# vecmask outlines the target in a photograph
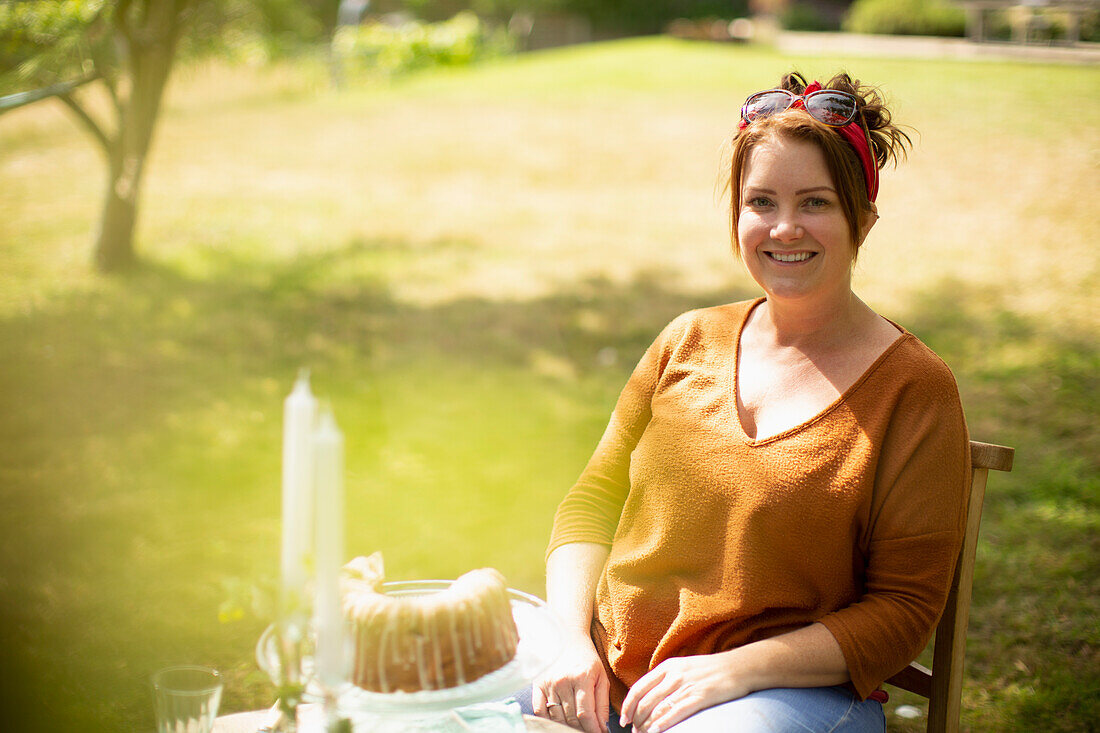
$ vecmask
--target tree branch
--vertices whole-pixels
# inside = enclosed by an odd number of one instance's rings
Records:
[[[69,92],[56,95],[77,117],[85,126],[93,136],[100,144],[109,160],[110,158],[111,146],[111,142],[100,126],[77,101],[73,98]]]
[[[48,98],[68,94],[76,88],[99,78],[98,74],[93,73],[76,80],[64,82],[33,90],[11,94],[0,98],[0,114]]]
[[[101,77],[108,95],[119,118],[122,116],[122,104],[119,98],[117,90],[117,83],[113,74],[105,74]]]

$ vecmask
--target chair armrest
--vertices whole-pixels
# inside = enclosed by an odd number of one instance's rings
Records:
[[[912,692],[926,698],[930,697],[932,685],[932,671],[914,661],[904,669],[887,680],[887,683],[907,691]]]

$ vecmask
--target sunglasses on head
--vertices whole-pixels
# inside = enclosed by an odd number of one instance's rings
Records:
[[[826,125],[834,127],[842,127],[853,120],[858,110],[857,98],[853,95],[842,91],[822,89],[801,95],[782,89],[774,89],[755,93],[747,98],[741,110],[742,121],[746,124],[782,112],[792,107],[801,107],[812,117]]]

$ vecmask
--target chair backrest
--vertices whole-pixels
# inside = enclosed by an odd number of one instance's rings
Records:
[[[957,733],[959,727],[966,635],[971,599],[976,549],[987,478],[989,470],[1011,471],[1015,449],[1007,447],[970,441],[972,475],[968,504],[966,530],[945,610],[936,630],[931,671],[915,662],[887,681],[891,684],[929,699],[927,732],[932,733]]]

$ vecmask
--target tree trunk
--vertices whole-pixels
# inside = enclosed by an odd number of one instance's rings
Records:
[[[130,89],[125,99],[120,100],[117,132],[110,142],[108,153],[108,184],[95,251],[95,262],[101,272],[115,272],[131,267],[136,261],[134,238],[140,189],[145,160],[150,148],[163,94],[174,59],[180,19],[164,11],[161,5],[160,17],[155,16],[143,42],[131,44],[129,51]]]
[[[136,261],[133,238],[137,209],[138,180],[123,173],[121,160],[116,163],[115,158],[121,158],[118,141],[116,139],[109,154],[112,159],[109,165],[108,185],[95,248],[95,263],[100,272],[118,272],[132,267]]]

